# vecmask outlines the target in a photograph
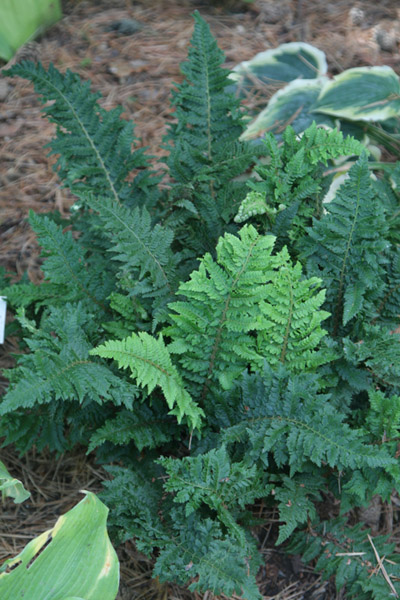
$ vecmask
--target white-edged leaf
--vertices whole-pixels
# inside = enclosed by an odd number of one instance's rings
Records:
[[[283,44],[276,48],[260,52],[250,60],[241,62],[233,70],[229,78],[234,82],[234,87],[239,89],[239,92],[247,88],[252,88],[258,82],[264,85],[280,85],[298,79],[314,79],[325,75],[327,71],[326,55],[320,50],[309,44],[302,42],[293,42],[291,43]]]
[[[349,69],[338,75],[322,88],[314,110],[319,113],[336,116],[358,121],[380,121],[398,116],[400,109],[400,83],[398,77],[391,67],[385,66],[375,66],[371,67],[360,67]]]
[[[287,126],[291,125],[296,133],[301,133],[314,121],[318,124],[325,124],[333,128],[335,125],[334,120],[329,117],[318,115],[311,112],[320,93],[322,88],[329,81],[324,76],[318,79],[298,80],[293,81],[273,95],[265,108],[250,125],[246,128],[241,137],[244,140],[248,140],[262,137],[265,132],[282,133]]]

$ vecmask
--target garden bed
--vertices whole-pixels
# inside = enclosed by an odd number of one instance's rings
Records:
[[[388,64],[399,73],[400,61],[397,45],[383,51],[377,40],[376,27],[385,26],[396,17],[395,2],[382,3],[377,8],[374,2],[362,2],[363,20],[358,22],[350,15],[348,2],[299,1],[283,3],[285,10],[274,15],[270,4],[260,0],[238,12],[204,3],[172,2],[66,2],[64,19],[49,31],[37,45],[41,60],[47,66],[51,60],[61,70],[70,68],[79,73],[83,79],[91,79],[95,90],[102,91],[104,108],[124,105],[126,117],[137,123],[136,132],[150,152],[161,160],[160,143],[170,117],[169,98],[172,82],[180,81],[179,64],[185,57],[193,28],[191,13],[197,7],[209,23],[227,57],[227,66],[231,67],[262,50],[290,41],[305,40],[325,51],[333,74],[354,66]],[[21,79],[3,80],[0,102],[1,180],[0,198],[1,264],[19,277],[27,270],[32,281],[39,282],[41,277],[36,242],[25,220],[29,209],[45,213],[56,208],[65,216],[73,200],[67,191],[61,188],[52,169],[54,158],[44,158],[43,148],[54,128],[40,117],[39,105],[30,85]],[[1,457],[32,493],[32,500],[20,507],[7,503],[0,535],[0,560],[19,552],[29,539],[52,525],[58,516],[77,502],[80,489],[99,490],[105,473],[85,457],[85,450],[55,460],[53,456],[31,452],[20,460],[8,448]],[[336,597],[333,585],[324,582],[296,560],[290,560],[271,546],[276,536],[276,515],[261,513],[266,517],[266,525],[259,533],[265,552],[265,567],[260,572],[260,585],[265,598],[307,598],[331,600]],[[150,563],[136,553],[132,544],[126,543],[120,550],[122,581],[120,599],[149,598],[188,598],[193,596],[173,586],[162,585],[150,579]],[[129,35],[122,34],[109,26],[124,19],[135,20],[140,28]],[[1,352],[1,368],[11,365],[10,353],[16,350],[12,340],[7,340]]]

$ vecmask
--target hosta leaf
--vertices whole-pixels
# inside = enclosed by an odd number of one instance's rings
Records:
[[[67,598],[84,598],[84,600],[114,600],[117,594],[119,581],[118,559],[108,537],[106,526],[108,509],[92,492],[86,492],[85,498],[72,509],[58,519],[54,527],[31,541],[18,556],[3,563],[0,576],[0,597],[4,600],[15,600],[22,597],[32,600],[63,600]]]
[[[393,69],[387,66],[375,66],[373,67],[360,67],[349,69],[338,75],[333,80],[324,86],[316,103],[315,112],[346,118],[355,121],[380,121],[398,116],[400,108],[400,84],[399,79]]]
[[[235,82],[234,86],[240,90],[251,88],[258,82],[265,85],[281,85],[299,78],[304,79],[314,79],[325,75],[327,71],[327,65],[325,55],[322,51],[306,43],[300,42],[294,42],[281,45],[277,48],[264,51],[257,54],[251,60],[242,62],[233,69],[230,79]]]
[[[335,126],[333,120],[326,116],[318,115],[312,112],[318,97],[321,91],[328,80],[324,77],[306,80],[299,79],[291,82],[285,87],[274,94],[269,101],[265,109],[261,111],[257,117],[246,129],[240,139],[248,140],[260,137],[267,131],[277,134],[282,133],[287,125],[291,125],[296,133],[300,133],[310,126],[313,121],[319,124],[323,123],[331,127]]]

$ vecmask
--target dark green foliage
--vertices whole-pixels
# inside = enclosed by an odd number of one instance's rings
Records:
[[[339,189],[334,199],[326,207],[326,214],[307,231],[308,235],[301,241],[302,256],[306,261],[308,272],[322,276],[327,288],[327,306],[332,314],[332,333],[337,336],[339,330],[361,312],[366,320],[375,317],[374,308],[383,301],[385,251],[389,246],[384,208],[377,197],[371,184],[366,154],[350,169],[348,178]]]
[[[181,226],[177,227],[177,217],[185,228],[184,236],[198,255],[213,250],[219,236],[223,234],[229,221],[235,215],[235,207],[244,194],[244,185],[238,182],[231,183],[234,177],[244,172],[253,162],[259,150],[246,143],[237,141],[244,128],[239,107],[241,103],[226,91],[229,71],[220,67],[224,61],[224,55],[211,35],[208,25],[197,13],[194,13],[195,27],[189,51],[189,60],[181,65],[181,70],[185,77],[184,81],[173,90],[172,99],[177,122],[171,125],[165,140],[169,153],[167,163],[175,184],[171,191],[168,215],[177,228],[177,236],[181,235]]]
[[[303,560],[307,561],[318,557],[316,568],[323,571],[325,579],[335,573],[337,589],[346,588],[346,597],[350,600],[378,600],[395,596],[393,589],[398,595],[399,589],[397,581],[400,574],[400,565],[396,561],[397,557],[394,553],[394,544],[388,544],[384,536],[371,538],[367,530],[360,524],[349,528],[344,517],[330,521],[326,521],[310,528],[307,535],[301,534],[295,534],[289,546],[291,552],[303,554]],[[383,560],[383,565],[392,583],[392,589],[388,584],[384,577],[380,575],[377,566],[377,557],[374,551],[374,546],[379,549],[379,555]]]
[[[49,145],[58,158],[56,169],[62,181],[78,198],[68,222],[57,214],[29,217],[42,249],[44,283],[38,287],[24,280],[12,286],[2,274],[1,291],[17,315],[11,330],[20,334],[21,354],[14,369],[7,371],[11,386],[0,403],[0,436],[23,452],[34,446],[61,452],[81,443],[105,465],[113,479],[105,483],[103,499],[109,505],[111,534],[120,542],[133,537],[139,550],[154,558],[154,573],[162,581],[174,580],[194,591],[261,600],[255,579],[262,560],[251,526],[259,524],[260,506],[274,509],[279,519],[278,541],[314,563],[354,600],[385,600],[393,592],[378,566],[373,542],[397,592],[400,567],[392,546],[380,537],[368,538],[364,524],[353,526],[357,507],[367,507],[376,494],[387,503],[400,488],[398,449],[400,441],[400,346],[399,342],[400,284],[398,166],[391,175],[374,179],[361,143],[313,125],[299,139],[289,127],[280,146],[271,134],[261,149],[241,142],[242,107],[226,90],[228,71],[222,68],[223,56],[205,23],[197,13],[188,61],[182,67],[184,79],[172,93],[176,119],[167,134],[169,182],[159,188],[160,177],[151,171],[130,125],[120,118],[121,110],[103,111],[98,96],[74,74],[23,62],[8,73],[29,78],[43,97],[46,115],[57,124],[57,137]],[[343,155],[360,155],[336,192],[323,170]],[[325,522],[324,508],[341,517]],[[266,154],[247,178],[260,152]]]
[[[145,178],[137,176],[132,183],[125,181],[132,170],[148,166],[142,149],[131,152],[132,143],[137,141],[133,134],[133,123],[121,120],[122,107],[107,111],[99,106],[98,100],[101,94],[90,92],[90,82],[82,82],[78,75],[68,70],[63,75],[51,64],[47,72],[40,64],[24,61],[5,73],[13,76],[17,75],[28,79],[34,83],[35,89],[44,103],[50,100],[55,101],[42,109],[48,118],[57,125],[57,136],[50,144],[51,153],[59,156],[55,167],[61,180],[81,199],[87,193],[94,193],[98,199],[110,198],[117,202],[127,202],[131,204],[141,204],[142,190],[146,192],[145,201],[149,203],[149,194],[154,184],[147,173]]]

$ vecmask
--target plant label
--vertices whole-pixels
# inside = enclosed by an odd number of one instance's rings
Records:
[[[4,344],[5,321],[6,323],[6,311],[7,305],[6,298],[2,296],[0,296],[0,344]]]

